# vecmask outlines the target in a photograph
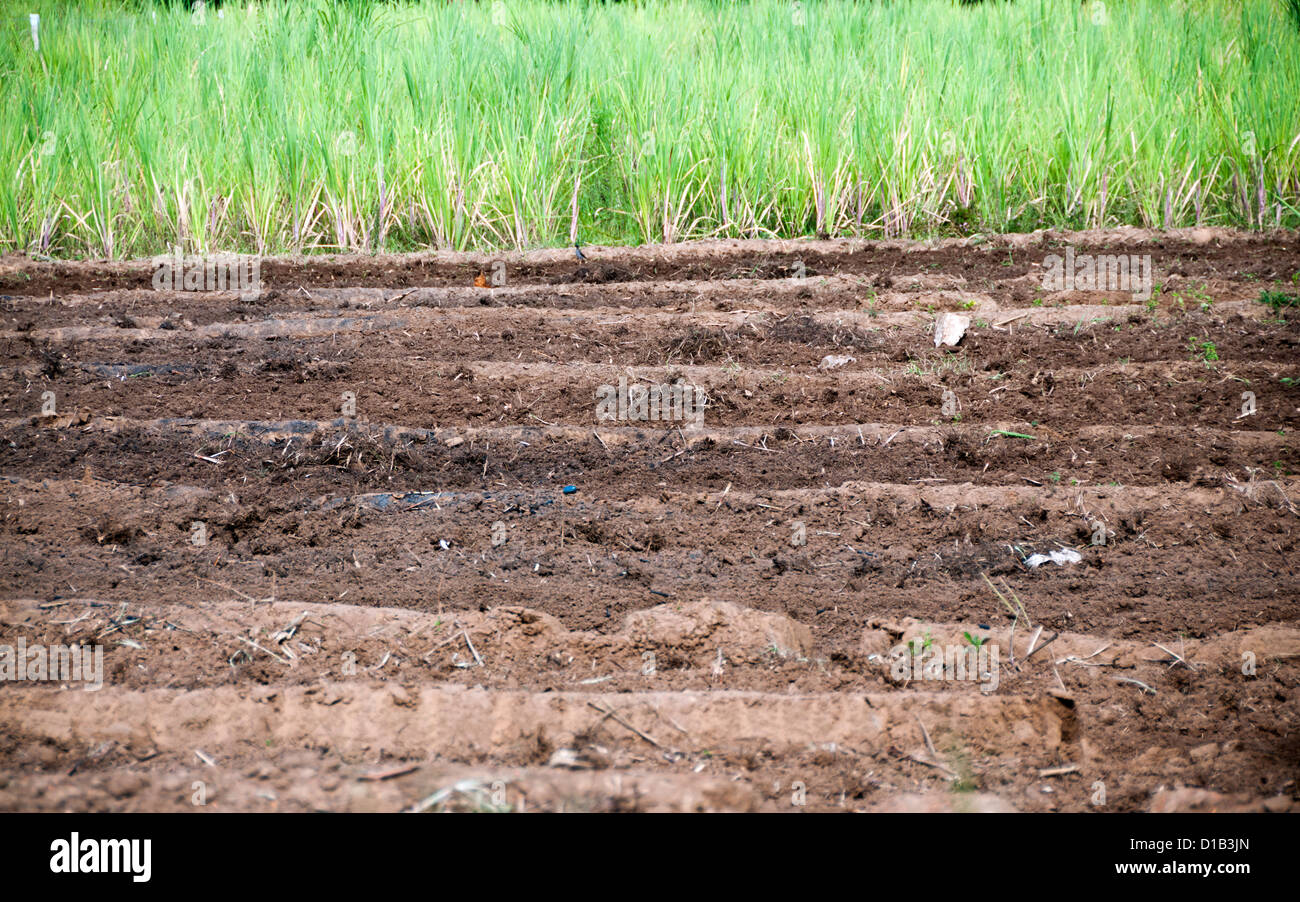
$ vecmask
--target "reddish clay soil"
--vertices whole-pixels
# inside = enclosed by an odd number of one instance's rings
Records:
[[[1260,304],[1260,291],[1300,293],[1300,235],[1117,230],[929,242],[709,242],[667,247],[511,254],[263,260],[261,293],[152,291],[149,264],[0,262],[0,646],[102,645],[103,688],[47,680],[0,682],[0,810],[1023,810],[1284,810],[1300,807],[1300,578],[1295,547],[1300,526],[1300,312]],[[1150,254],[1158,293],[1043,291],[1043,258],[1069,245],[1081,253]],[[597,421],[596,392],[625,378],[630,385],[687,382],[708,394],[702,422]],[[998,656],[998,681],[899,677],[896,650],[968,649],[974,641]],[[948,311],[971,318],[957,347],[934,347],[934,317]],[[1080,560],[1029,567],[1031,556],[1066,549]],[[505,285],[478,289],[475,276],[498,272]]]

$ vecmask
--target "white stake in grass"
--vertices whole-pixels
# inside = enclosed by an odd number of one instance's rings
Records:
[[[29,17],[32,38],[35,52],[39,53],[40,49],[39,34],[40,15],[32,12]]]

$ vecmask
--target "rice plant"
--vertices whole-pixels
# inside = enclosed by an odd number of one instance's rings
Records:
[[[50,256],[140,257],[168,250],[282,252],[478,249],[673,241],[702,237],[911,236],[1062,227],[1230,225],[1251,228],[1300,226],[1300,34],[1280,0],[1114,0],[1109,3],[1037,0],[1010,3],[678,0],[609,4],[585,0],[367,4],[314,0],[206,7],[105,1],[42,3],[37,52],[26,12],[0,11],[0,164],[0,249]]]

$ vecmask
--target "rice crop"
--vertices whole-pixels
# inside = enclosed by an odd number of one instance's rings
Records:
[[[291,252],[525,248],[572,243],[649,243],[704,237],[908,236],[1115,226],[1300,227],[1300,29],[1282,0],[1119,0],[1079,4],[1070,0],[861,2],[587,2],[398,3],[282,2],[195,8],[147,3],[33,3],[40,16],[37,51],[28,12],[8,4],[0,16],[0,249],[53,257],[133,257],[169,251]]]

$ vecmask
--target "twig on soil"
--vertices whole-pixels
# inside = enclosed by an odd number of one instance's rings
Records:
[[[309,615],[309,611],[303,611],[292,620],[286,627],[271,634],[270,639],[278,643],[282,643],[294,637],[303,623]]]
[[[267,654],[286,666],[291,666],[290,662],[273,652],[267,649],[254,641],[242,636],[237,635],[234,637],[254,648]]]
[[[116,740],[109,740],[102,743],[92,752],[88,755],[78,759],[73,764],[67,772],[68,777],[76,774],[79,768],[84,764],[100,760],[109,754],[117,745]]]
[[[937,769],[943,772],[951,779],[956,780],[959,775],[944,765],[937,762],[921,758],[918,756],[908,754],[903,756],[907,760]]]
[[[744,447],[753,450],[763,451],[769,453],[780,453],[778,449],[771,449],[757,445],[752,445],[741,442],[738,440],[733,439],[731,443],[733,445]]]
[[[1022,663],[1027,663],[1031,657],[1039,651],[1046,648],[1062,634],[1058,632],[1041,645],[1036,648],[1026,656]]]
[[[357,777],[358,781],[371,782],[376,782],[391,779],[412,773],[420,769],[421,765],[416,764],[380,772],[364,774]]]
[[[729,481],[722,494],[718,503],[715,507],[714,512],[715,514],[722,505],[726,495],[728,494],[732,485]]]
[[[1156,695],[1157,691],[1148,685],[1136,679],[1128,677],[1115,677],[1116,681],[1123,683],[1129,683],[1138,687],[1147,694]]]
[[[1094,657],[1108,649],[1112,643],[1107,643],[1096,651],[1082,658],[1074,655],[1070,655],[1055,662],[1056,664],[1069,663],[1079,664],[1085,666],[1108,666],[1104,664],[1089,664],[1085,663],[1091,658]]]
[[[1065,766],[1040,770],[1039,775],[1044,778],[1055,776],[1061,776],[1079,772],[1079,765],[1071,764]]]
[[[466,645],[474,657],[476,662],[479,666],[483,666],[484,663],[482,658],[475,648],[468,634],[468,629],[462,632]]]
[[[668,723],[671,727],[684,735],[689,736],[689,732],[683,728],[672,719],[661,712],[658,707],[654,707],[653,709],[658,717]]]
[[[1041,624],[1032,637],[1026,655],[1026,661],[1028,656],[1033,654],[1037,646],[1038,639],[1040,638],[1044,628]]]
[[[225,589],[237,595],[253,604],[257,604],[257,600],[243,592],[223,583],[203,577],[198,577],[199,581],[207,582]]]
[[[612,710],[607,710],[594,703],[589,701],[588,706],[593,708],[607,717],[614,720],[657,748],[663,748],[662,744],[657,741],[622,718]]]
[[[914,713],[915,718],[922,732],[923,738],[933,760],[927,760],[911,754],[905,755],[907,759],[942,771],[952,780],[958,779],[958,774],[937,760],[939,756],[927,730],[919,716]]]
[[[425,653],[425,657],[435,651],[459,639],[461,634],[452,634],[430,648],[428,652]]]
[[[921,720],[919,715],[913,714],[922,732],[925,743],[933,759],[938,759],[939,756],[934,746],[928,731]]]
[[[407,809],[406,813],[421,813],[441,804],[456,794],[464,795],[472,798],[483,793],[483,785],[478,781],[471,779],[465,779],[439,790]]]
[[[127,616],[128,604],[122,603],[116,615],[105,615],[109,625],[104,628],[97,636],[101,638],[116,631],[125,629],[127,627],[142,622],[143,618],[139,617],[132,618]]]
[[[1183,656],[1173,652],[1164,646],[1157,642],[1153,642],[1153,645],[1170,655],[1175,659],[1169,663],[1170,668],[1180,663],[1190,670],[1196,670]]]

